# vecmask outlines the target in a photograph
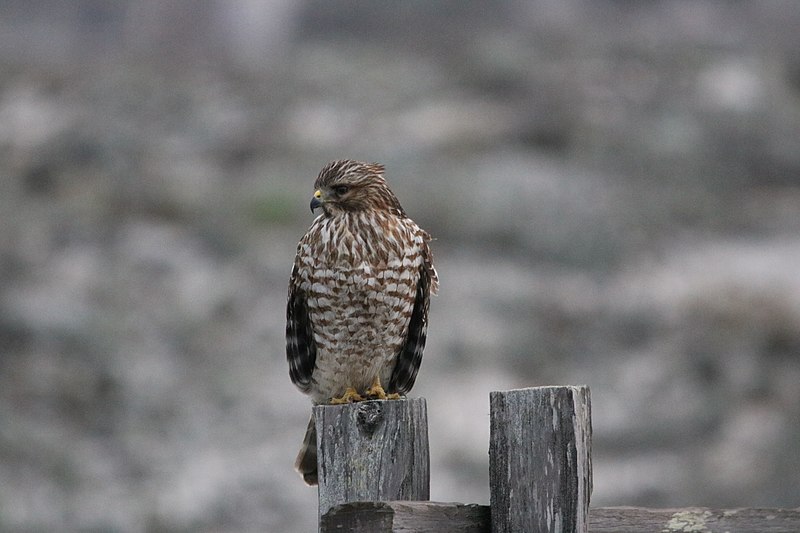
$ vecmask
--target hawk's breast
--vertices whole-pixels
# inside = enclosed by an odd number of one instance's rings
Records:
[[[365,231],[347,225],[338,229],[333,219],[319,220],[318,237],[307,243],[301,270],[301,289],[306,293],[309,316],[317,349],[316,365],[312,375],[311,394],[315,402],[322,402],[342,394],[348,386],[362,391],[369,387],[377,375],[387,385],[397,354],[405,339],[414,304],[421,260],[418,246],[402,247],[401,242],[416,243],[415,235],[397,220],[396,227],[387,232],[379,222],[372,221]]]

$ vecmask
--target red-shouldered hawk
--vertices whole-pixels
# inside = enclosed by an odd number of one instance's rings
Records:
[[[333,161],[323,168],[316,180],[310,209],[323,208],[299,243],[289,283],[287,311],[286,346],[291,381],[316,404],[350,402],[369,398],[392,399],[408,392],[414,384],[425,344],[430,296],[438,291],[438,279],[429,245],[431,237],[407,216],[383,177],[384,166],[348,160]],[[295,466],[309,485],[317,483],[316,433],[313,414]]]

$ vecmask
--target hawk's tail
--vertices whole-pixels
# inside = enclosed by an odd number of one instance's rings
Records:
[[[317,456],[317,441],[315,417],[312,413],[301,448],[296,459],[294,467],[302,476],[305,482],[311,486],[317,485],[318,481]]]

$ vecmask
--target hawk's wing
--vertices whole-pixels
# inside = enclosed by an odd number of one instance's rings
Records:
[[[290,378],[297,387],[304,392],[309,391],[311,376],[316,362],[316,346],[313,336],[312,325],[309,319],[305,293],[299,289],[298,267],[296,263],[293,268],[289,284],[287,310],[286,337],[286,354],[290,369]]]
[[[398,355],[396,363],[391,376],[387,392],[405,394],[413,387],[420,366],[427,335],[428,315],[431,291],[435,293],[438,285],[437,274],[433,267],[431,254],[426,243],[422,249],[423,264],[420,268],[420,273],[416,291],[416,296],[408,328],[408,333]]]

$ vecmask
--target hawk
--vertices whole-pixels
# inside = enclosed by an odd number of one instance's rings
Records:
[[[298,244],[288,288],[286,349],[291,381],[316,404],[353,402],[368,399],[396,399],[407,393],[415,382],[426,340],[430,296],[438,291],[438,279],[429,245],[431,237],[407,216],[384,178],[383,165],[338,159],[324,167],[315,181],[311,210],[323,209]],[[309,485],[317,484],[316,430],[313,413],[295,467]]]

